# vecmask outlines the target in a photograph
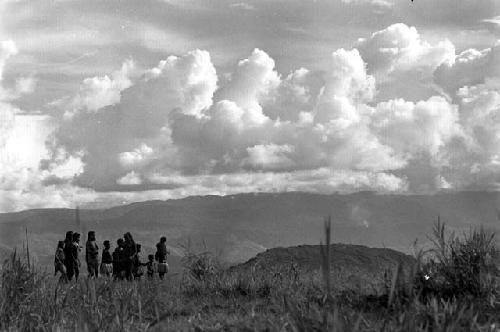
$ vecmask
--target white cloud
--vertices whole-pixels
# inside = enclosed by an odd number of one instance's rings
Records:
[[[457,55],[453,61],[444,63],[438,68],[434,74],[437,82],[450,93],[453,94],[460,88],[469,85],[484,83],[485,79],[489,77],[496,77],[500,76],[500,42],[494,46],[483,50],[469,49],[464,51]]]
[[[268,54],[261,50],[255,49],[249,57],[249,58],[239,61],[236,71],[232,76],[229,84],[221,89],[218,95],[219,100],[228,100],[234,102],[246,111],[243,116],[245,121],[258,125],[262,124],[269,119],[262,111],[262,103],[265,103],[267,99],[272,97],[281,81],[278,74],[275,70],[275,62]]]
[[[431,72],[438,66],[452,61],[455,55],[455,49],[452,43],[448,40],[444,40],[433,46],[427,42],[422,40],[416,28],[400,23],[392,25],[385,29],[372,34],[370,38],[363,38],[359,40],[357,45],[363,58],[367,63],[369,70],[375,73],[389,74],[394,71],[406,71],[417,68],[422,70],[426,69]]]
[[[125,167],[129,167],[133,166],[142,162],[147,158],[152,155],[153,151],[153,149],[147,145],[145,144],[141,144],[140,146],[132,151],[127,152],[123,152],[119,154],[120,163]]]
[[[131,171],[121,178],[117,180],[117,183],[121,185],[138,185],[142,183],[142,181],[139,175],[133,171]]]
[[[459,117],[457,107],[451,104],[442,97],[433,97],[426,101],[421,101],[417,103],[407,102],[401,99],[385,102],[378,104],[372,116],[372,121],[371,126],[382,142],[400,153],[404,156],[413,156],[417,153],[424,152],[434,155],[438,153],[440,148],[444,146],[453,138],[461,134],[461,128],[459,124]]]
[[[315,121],[318,123],[333,123],[339,128],[345,128],[360,121],[360,107],[363,103],[372,99],[375,91],[375,79],[366,73],[365,63],[356,49],[349,51],[341,49],[332,54],[332,60],[331,67],[325,78],[325,83],[318,97],[318,101],[315,110]]]
[[[133,62],[131,60],[124,62],[120,70],[113,73],[110,78],[108,75],[98,77],[86,78],[82,83],[79,94],[75,96],[70,105],[69,104],[70,109],[66,111],[65,116],[70,117],[80,111],[95,112],[107,106],[113,105],[119,102],[121,97],[121,92],[125,89],[129,88],[132,84],[131,77],[135,67]]]
[[[28,94],[32,93],[35,89],[37,81],[34,77],[22,77],[16,80],[16,87],[15,91],[17,91],[17,93],[21,95],[24,94]]]
[[[164,167],[169,167],[169,163],[176,164],[176,159],[167,160],[171,149],[169,119],[170,113],[177,112],[198,116],[212,104],[212,96],[217,86],[217,77],[208,52],[197,50],[180,57],[170,56],[156,67],[145,72],[141,78],[135,79],[133,85],[121,91],[114,89],[109,90],[107,85],[101,86],[91,94],[86,94],[86,104],[97,105],[103,101],[101,92],[119,96],[119,101],[102,109],[98,109],[92,112],[78,112],[60,122],[60,126],[54,137],[55,147],[62,147],[71,154],[83,152],[82,160],[85,160],[85,172],[77,179],[81,185],[94,187],[98,186],[109,191],[117,186],[117,180],[136,167],[147,167],[156,160]],[[125,65],[120,72],[128,72]],[[114,75],[115,80],[122,76]],[[81,84],[86,87],[87,80]],[[150,158],[154,152],[154,158]]]
[[[498,16],[491,18],[482,20],[482,22],[487,28],[492,33],[497,36],[500,36],[500,16]]]
[[[293,166],[293,161],[288,158],[286,154],[290,154],[294,152],[294,147],[289,145],[283,145],[269,144],[267,145],[256,145],[252,147],[247,147],[248,158],[244,160],[253,167],[257,169],[269,170],[289,168]]]
[[[233,8],[240,9],[248,11],[252,11],[255,10],[255,7],[252,5],[248,3],[244,2],[240,2],[236,3],[230,4],[230,7]]]
[[[8,202],[0,206],[6,210],[33,205],[29,202],[14,202],[28,198],[44,206],[51,204],[45,195],[61,206],[67,206],[78,200],[89,203],[94,199],[106,202],[130,201],[136,199],[181,197],[193,194],[225,194],[241,192],[299,190],[327,193],[337,190],[430,191],[442,188],[485,188],[500,175],[500,118],[496,115],[500,107],[500,77],[497,46],[480,51],[468,50],[457,55],[451,42],[429,43],[414,28],[399,23],[375,33],[350,50],[338,49],[328,57],[328,65],[320,70],[301,68],[283,76],[278,72],[274,59],[263,50],[255,49],[220,80],[208,51],[197,50],[180,55],[167,57],[150,70],[138,70],[128,61],[116,72],[83,80],[76,94],[60,101],[60,106],[73,116],[65,117],[55,112],[52,118],[45,117],[33,131],[39,134],[20,135],[21,111],[5,98],[0,104],[1,125],[0,149],[15,151],[13,142],[33,152],[28,159],[19,158],[18,166],[5,168],[1,188]],[[6,44],[5,54],[13,54],[14,48]],[[419,90],[408,98],[404,90]]]
[[[11,40],[5,40],[7,41],[2,41],[0,45],[0,82],[3,78],[3,73],[6,62],[10,57],[18,53],[18,50],[16,44]]]

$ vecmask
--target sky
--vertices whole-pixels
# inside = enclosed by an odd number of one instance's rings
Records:
[[[223,195],[247,192],[305,191],[318,193],[349,192],[368,190],[384,193],[429,194],[444,190],[498,190],[500,186],[500,4],[498,0],[259,0],[252,1],[204,0],[81,1],[63,0],[0,0],[0,212],[47,207],[101,207],[153,199],[179,198],[194,195]]]

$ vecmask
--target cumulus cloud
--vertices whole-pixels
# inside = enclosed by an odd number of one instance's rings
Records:
[[[458,88],[483,83],[487,78],[500,76],[500,42],[493,46],[493,47],[481,50],[473,49],[469,49],[462,52],[454,57],[453,61],[444,63],[436,70],[435,74],[436,82],[446,89],[449,93],[453,94]]]
[[[498,133],[500,129],[500,119],[497,115],[500,108],[499,94],[500,90],[499,49],[498,41],[493,47],[480,50],[474,49],[468,49],[456,55],[452,62],[444,63],[436,69],[434,75],[436,81],[459,107],[459,120],[463,134],[461,139],[454,142],[447,149],[448,164],[444,166],[447,183],[456,187],[480,189],[498,189],[500,184],[499,177],[500,173]]]
[[[378,104],[372,116],[371,126],[383,143],[391,147],[403,155],[411,156],[423,152],[435,155],[439,152],[440,148],[444,146],[453,138],[461,134],[461,129],[457,107],[451,104],[444,97],[433,97],[428,100],[415,103],[398,99]]]
[[[82,152],[82,159],[85,164],[84,172],[77,180],[79,185],[109,191],[117,186],[117,180],[136,168],[148,167],[147,159],[155,152],[155,159],[165,168],[171,163],[175,164],[175,159],[170,160],[162,154],[168,153],[172,147],[170,141],[169,114],[173,111],[200,117],[201,111],[209,107],[212,102],[211,98],[217,86],[217,77],[208,52],[196,50],[181,57],[170,56],[155,67],[142,73],[129,88],[119,91],[120,101],[114,105],[110,105],[92,112],[79,112],[70,117],[66,117],[60,120],[60,126],[51,139],[51,148],[62,147],[70,154]],[[100,103],[102,94],[97,90],[89,101],[91,105],[96,98]],[[105,93],[109,92],[107,84],[100,87]],[[88,81],[84,80],[81,86],[86,86]],[[66,106],[72,110],[73,102]]]
[[[80,111],[95,112],[107,106],[113,105],[119,102],[121,97],[121,92],[125,89],[129,88],[132,84],[131,77],[135,67],[133,62],[131,60],[124,62],[120,70],[115,72],[110,76],[106,75],[101,77],[86,78],[82,83],[80,87],[80,92],[73,99],[70,106],[70,109],[66,110],[65,116],[70,117]]]
[[[293,166],[293,161],[286,155],[293,153],[295,148],[289,145],[283,145],[269,144],[267,145],[255,145],[246,149],[248,157],[245,161],[254,168],[260,168],[267,169],[271,170],[275,168],[278,169],[284,169]]]
[[[434,70],[438,66],[445,62],[451,62],[455,55],[455,49],[452,43],[448,40],[444,40],[434,45],[422,40],[416,28],[407,26],[406,24],[400,23],[389,26],[383,30],[374,33],[368,38],[361,38],[357,45],[363,58],[367,63],[369,70],[378,73],[390,73],[396,70],[402,71],[417,68]]]
[[[162,181],[170,174],[192,178],[203,176],[214,178],[230,174],[275,173],[290,177],[330,168],[336,174],[353,174],[393,180],[387,188],[401,190],[408,187],[407,176],[411,183],[420,180],[413,164],[425,163],[439,174],[450,162],[449,148],[457,141],[465,142],[462,150],[467,151],[472,141],[464,125],[460,108],[444,96],[434,96],[418,101],[410,101],[400,98],[379,101],[377,97],[377,78],[380,72],[390,75],[397,71],[407,71],[425,67],[431,79],[435,68],[455,64],[454,46],[445,42],[434,46],[422,40],[415,28],[399,24],[382,30],[363,40],[352,50],[339,49],[331,54],[329,67],[320,73],[301,68],[283,77],[276,70],[274,60],[264,51],[256,49],[245,59],[238,62],[234,71],[219,85],[218,75],[207,51],[196,51],[180,56],[170,56],[122,91],[120,102],[95,111],[79,114],[63,123],[54,136],[54,146],[62,147],[71,154],[81,152],[85,170],[75,179],[77,184],[102,191],[121,190],[119,186],[138,186],[145,188],[163,185],[168,188],[187,185],[181,181]],[[432,181],[436,189],[445,182],[436,176]],[[356,180],[350,182],[353,189],[365,186]],[[446,178],[446,183],[452,186],[455,182]]]
[[[143,162],[150,156],[154,153],[153,149],[147,145],[143,143],[137,148],[132,151],[123,152],[119,154],[120,163],[124,167],[132,167]]]
[[[83,171],[83,165],[79,159],[62,155],[63,149],[59,148],[58,158],[43,171],[39,167],[40,161],[48,157],[49,152],[44,143],[53,130],[55,126],[50,117],[42,114],[28,114],[13,104],[19,95],[33,92],[35,81],[33,77],[21,77],[16,80],[16,87],[12,89],[5,88],[2,82],[2,73],[10,57],[19,53],[14,42],[9,40],[1,43],[0,58],[0,91],[5,92],[0,95],[0,211],[9,211],[32,207],[44,206],[52,201],[56,205],[67,204],[69,188],[75,189],[68,182],[76,175]],[[47,184],[56,176],[61,180],[66,181],[66,189]]]
[[[129,172],[131,173],[128,173],[124,176],[117,180],[117,183],[121,185],[138,185],[142,183],[142,181],[139,175],[133,171]]]
[[[92,199],[107,201],[180,197],[193,194],[225,194],[241,192],[301,190],[317,192],[349,191],[366,189],[415,192],[454,188],[487,187],[487,181],[500,176],[500,143],[499,139],[500,77],[497,45],[481,51],[468,50],[456,55],[454,46],[448,41],[432,44],[424,40],[416,29],[397,23],[358,42],[353,49],[339,49],[328,55],[328,65],[319,71],[300,67],[285,75],[278,72],[274,59],[262,49],[255,49],[245,58],[235,63],[234,70],[220,79],[208,51],[197,50],[176,56],[168,56],[151,69],[139,70],[128,60],[114,73],[83,80],[77,93],[59,104],[66,114],[55,112],[41,135],[46,143],[29,168],[24,168],[17,181],[65,206],[78,199],[90,203]],[[2,106],[2,142],[11,141],[17,111],[13,105],[4,101]],[[1,188],[10,192],[9,204],[21,196],[18,187],[5,176]],[[408,86],[407,77],[417,77],[418,83],[410,87],[420,91],[409,98],[394,87]],[[57,193],[58,187],[69,198],[63,203]],[[15,48],[5,46],[5,52],[11,54]]]

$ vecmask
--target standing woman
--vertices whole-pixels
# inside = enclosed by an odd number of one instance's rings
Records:
[[[89,277],[91,278],[95,277],[96,279],[98,276],[98,264],[99,266],[98,259],[99,249],[96,240],[95,232],[89,230],[86,245],[86,260],[88,271]]]
[[[74,270],[73,248],[73,232],[71,231],[67,231],[64,243],[64,264],[66,268],[66,275],[68,280],[72,280],[73,277],[75,273]]]
[[[110,252],[110,241],[106,239],[103,243],[104,247],[102,254],[101,261],[101,274],[106,276],[108,277],[112,275],[113,273],[113,261],[112,256]]]
[[[124,266],[125,274],[127,279],[129,280],[133,280],[133,277],[134,263],[137,253],[137,249],[136,244],[130,232],[128,232],[124,234],[124,241],[125,239],[124,248],[124,259],[125,257]]]
[[[168,270],[167,255],[171,253],[167,250],[166,244],[167,240],[165,236],[160,237],[160,242],[156,244],[156,248],[157,250],[155,254],[155,258],[158,263],[158,267],[159,279],[163,279],[165,274],[168,273]]]
[[[65,264],[64,245],[64,241],[59,241],[58,244],[55,254],[54,261],[55,270],[54,277],[59,271],[61,274],[61,278],[60,276],[59,282],[66,282],[67,280],[67,275]]]
[[[114,251],[112,255],[113,267],[113,275],[115,280],[119,279],[123,279],[122,273],[124,270],[123,265],[124,267],[124,253],[123,255],[124,249],[124,240],[121,238],[117,240],[117,246]]]
[[[80,267],[81,265],[79,257],[79,253],[81,249],[80,244],[80,234],[78,233],[73,233],[72,253],[73,264],[75,280],[77,281],[79,276]]]

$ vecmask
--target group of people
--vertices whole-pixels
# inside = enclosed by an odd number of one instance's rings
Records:
[[[141,245],[135,242],[130,232],[125,233],[123,237],[117,240],[117,246],[111,254],[111,245],[109,240],[103,241],[103,248],[100,263],[99,260],[99,247],[96,240],[96,235],[94,231],[89,231],[85,247],[85,260],[89,278],[96,278],[100,275],[117,279],[124,279],[131,280],[141,278],[144,274],[144,267],[148,278],[153,278],[157,272],[161,280],[168,271],[167,256],[171,253],[167,250],[166,241],[166,237],[162,236],[156,246],[156,253],[148,255],[148,259],[145,263],[140,260],[141,249]],[[80,234],[76,232],[68,231],[64,242],[59,240],[54,259],[55,271],[54,275],[61,274],[60,281],[66,282],[71,281],[74,277],[77,281],[81,269],[80,253],[83,249],[80,245]]]

